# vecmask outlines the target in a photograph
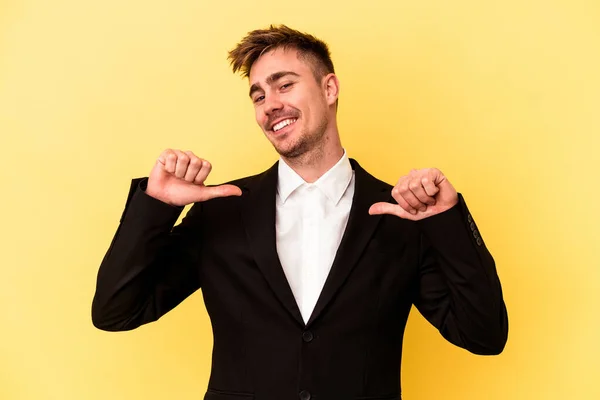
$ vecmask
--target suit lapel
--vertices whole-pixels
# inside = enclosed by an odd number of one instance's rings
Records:
[[[252,181],[250,185],[244,188],[246,197],[243,202],[242,213],[248,239],[258,266],[278,299],[297,322],[304,327],[304,321],[291,289],[285,275],[277,253],[276,240],[276,194],[278,171],[276,164]]]
[[[285,275],[277,253],[276,240],[276,193],[278,173],[277,162],[271,168],[251,181],[244,189],[242,213],[248,239],[257,264],[277,298],[288,312],[301,326],[305,326],[301,313]],[[331,269],[316,305],[307,324],[310,325],[321,314],[345,281],[357,262],[382,216],[369,216],[368,211],[371,205],[377,202],[391,200],[389,186],[371,176],[354,160],[350,159],[355,175],[355,191],[347,226],[338,249]]]
[[[347,226],[336,254],[334,261],[319,298],[308,322],[307,327],[321,314],[345,281],[357,262],[381,218],[380,214],[376,216],[369,215],[368,211],[371,205],[378,202],[391,200],[391,193],[388,185],[376,179],[367,173],[355,160],[351,159],[351,163],[355,173],[355,191]]]

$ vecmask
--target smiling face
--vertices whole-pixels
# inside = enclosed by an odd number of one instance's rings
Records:
[[[335,102],[337,98],[337,78],[331,73],[318,80],[315,78],[314,67],[309,59],[305,57],[299,58],[297,50],[278,48],[262,55],[253,64],[249,74],[250,96],[255,107],[256,121],[279,154],[288,159],[296,158],[316,149],[322,148],[335,127]]]

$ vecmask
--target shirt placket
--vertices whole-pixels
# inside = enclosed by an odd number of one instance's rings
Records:
[[[307,195],[305,204],[303,204],[303,233],[302,233],[304,248],[302,252],[303,256],[302,271],[303,300],[302,313],[306,321],[307,320],[314,306],[318,297],[318,292],[317,283],[319,279],[319,271],[320,265],[319,261],[320,221],[320,206],[318,188],[314,186],[309,186],[306,190]]]

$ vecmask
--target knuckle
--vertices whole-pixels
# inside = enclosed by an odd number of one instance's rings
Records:
[[[412,208],[408,202],[403,198],[400,198],[398,201],[398,206],[399,204],[402,208],[407,209]]]
[[[194,167],[201,167],[202,165],[202,160],[196,157],[191,157],[190,160],[190,165]]]

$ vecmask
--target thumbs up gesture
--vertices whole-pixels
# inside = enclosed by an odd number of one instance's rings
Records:
[[[174,206],[183,206],[197,202],[206,201],[216,197],[239,196],[243,193],[241,189],[233,185],[225,185],[210,187],[205,186],[204,183],[212,168],[211,164],[207,161],[199,158],[193,152],[168,149],[161,153],[150,174],[146,191],[147,194],[157,199]]]
[[[401,218],[417,221],[443,212],[453,207],[458,201],[458,197],[457,192],[440,170],[433,168],[413,170],[407,175],[400,178],[392,190],[392,195],[398,204],[382,202],[373,204],[369,210],[369,214],[373,215],[382,214],[388,214],[395,215]]]

